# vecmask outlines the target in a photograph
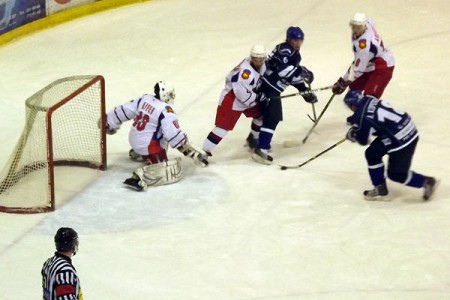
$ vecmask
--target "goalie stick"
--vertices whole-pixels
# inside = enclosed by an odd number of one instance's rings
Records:
[[[319,153],[313,157],[309,159],[301,164],[293,166],[290,166],[280,165],[280,169],[282,170],[293,169],[299,168],[305,165],[311,161],[315,159],[329,151],[345,141],[347,139],[345,138],[342,139],[333,145]]]

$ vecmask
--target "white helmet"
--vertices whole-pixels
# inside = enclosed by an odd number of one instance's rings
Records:
[[[168,82],[160,81],[155,84],[154,89],[155,97],[167,103],[172,102],[175,98],[175,90],[172,84]]]
[[[367,19],[365,14],[363,13],[356,13],[352,18],[350,21],[349,25],[366,25],[367,23]]]
[[[265,47],[261,45],[254,45],[251,49],[250,53],[250,57],[256,57],[265,58],[266,56],[266,54]]]

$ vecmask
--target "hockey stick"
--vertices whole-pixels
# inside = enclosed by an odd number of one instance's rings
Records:
[[[336,94],[332,94],[331,98],[330,98],[325,106],[321,112],[319,116],[316,120],[314,124],[309,131],[305,137],[302,142],[305,143],[309,136],[317,125],[320,120],[330,104],[333,99],[335,95]]]
[[[313,103],[311,103],[313,112],[314,120],[308,113],[307,115],[310,120],[314,122],[312,123],[315,123],[317,119],[317,117],[315,109],[315,104]],[[308,86],[310,90],[311,88],[310,84],[309,83]]]
[[[314,103],[310,103],[312,104],[313,116],[312,118],[308,113],[307,115],[310,120],[314,123],[315,123],[317,119],[316,110],[315,112],[315,107]]]
[[[315,159],[329,151],[345,141],[347,139],[345,138],[342,139],[333,145],[311,158],[301,164],[294,166],[290,166],[280,165],[280,169],[282,170],[293,169],[299,168],[305,165],[311,161]]]
[[[304,95],[317,92],[319,91],[331,89],[333,87],[331,86],[326,86],[321,88],[313,89],[301,92],[280,96],[280,99],[296,96],[300,95]]]

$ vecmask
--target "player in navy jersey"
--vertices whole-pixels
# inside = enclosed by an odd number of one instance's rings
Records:
[[[433,177],[425,176],[410,169],[416,146],[419,140],[419,133],[413,121],[408,113],[402,111],[392,107],[386,100],[382,101],[372,96],[364,96],[360,91],[350,91],[344,99],[345,104],[355,113],[352,116],[352,126],[347,133],[346,138],[353,142],[357,142],[362,145],[368,145],[371,133],[376,136],[365,151],[365,156],[367,161],[370,178],[374,187],[372,190],[367,190],[363,193],[366,200],[388,200],[388,190],[386,182],[385,167],[383,160],[384,155],[388,155],[387,168],[387,177],[393,181],[415,188],[423,188],[423,199],[428,200],[431,198],[437,185],[437,180]]]
[[[263,118],[263,123],[261,128],[257,147],[255,149],[252,158],[257,162],[264,164],[272,164],[273,158],[269,154],[272,138],[278,124],[283,119],[282,106],[280,95],[290,84],[302,92],[310,90],[310,85],[314,78],[313,73],[306,68],[300,65],[301,60],[300,49],[303,43],[304,37],[303,31],[298,27],[288,27],[286,34],[286,41],[277,45],[271,53],[266,61],[266,71],[263,76],[260,89],[259,87],[260,96],[259,100],[262,102]],[[304,100],[310,103],[318,102],[315,93],[310,93],[303,96]]]
[[[64,227],[59,228],[54,238],[56,249],[54,256],[49,258],[44,264],[41,271],[42,278],[43,298],[45,300],[82,300],[83,297],[79,279],[75,268],[72,264],[72,257],[77,253],[79,242],[77,232],[71,228]]]

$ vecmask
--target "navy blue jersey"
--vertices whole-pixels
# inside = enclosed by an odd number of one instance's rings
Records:
[[[377,136],[387,148],[389,153],[399,150],[410,144],[414,140],[418,138],[418,131],[414,123],[409,114],[400,110],[393,108],[389,103],[370,96],[364,98],[352,117],[353,125],[356,129],[356,140],[362,145],[368,144],[370,135],[373,134]]]
[[[264,75],[263,80],[274,89],[279,93],[285,90],[288,85],[290,85],[293,78],[299,71],[296,69],[300,66],[301,57],[300,52],[296,50],[287,42],[282,43],[277,45],[271,53],[270,53],[266,62],[267,69]]]

